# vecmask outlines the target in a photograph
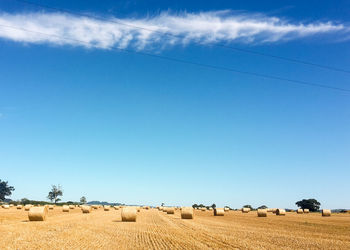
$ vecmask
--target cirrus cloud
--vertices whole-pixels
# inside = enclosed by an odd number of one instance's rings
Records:
[[[179,44],[184,45],[192,43],[210,44],[225,43],[248,43],[252,44],[271,43],[320,35],[348,33],[348,29],[343,23],[325,22],[294,23],[278,17],[270,17],[260,14],[237,13],[230,11],[213,11],[209,12],[188,13],[184,12],[176,14],[165,12],[155,16],[140,18],[127,18],[121,19],[110,17],[104,19],[73,15],[62,13],[43,13],[39,12],[23,13],[0,13],[0,38],[7,39],[18,42],[41,44],[45,43],[57,45],[67,45],[106,49],[113,47],[124,48],[132,47],[141,50],[145,48],[165,47]]]

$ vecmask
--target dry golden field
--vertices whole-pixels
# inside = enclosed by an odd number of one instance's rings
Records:
[[[121,222],[120,210],[103,211],[103,209],[94,210],[89,214],[82,214],[81,210],[77,208],[67,213],[63,213],[61,208],[57,207],[53,210],[49,210],[48,218],[42,222],[28,222],[27,211],[14,209],[0,209],[0,249],[350,249],[350,214],[334,214],[330,217],[323,217],[318,213],[303,214],[289,213],[285,216],[280,217],[270,213],[265,217],[258,217],[255,211],[243,214],[237,211],[226,212],[224,217],[214,217],[210,211],[195,211],[195,218],[191,220],[182,220],[178,209],[173,215],[169,215],[155,209],[146,210],[142,209],[138,214],[137,222]]]

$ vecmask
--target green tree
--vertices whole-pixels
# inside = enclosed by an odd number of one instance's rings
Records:
[[[258,207],[258,209],[265,209],[269,208],[265,205],[261,205],[263,206]]]
[[[15,189],[13,186],[9,186],[7,181],[2,181],[0,178],[0,201],[3,201],[4,200],[6,196],[10,196]]]
[[[21,204],[26,205],[26,204],[30,204],[30,200],[26,198],[22,198],[20,202]]]
[[[86,197],[84,196],[83,195],[80,199],[80,203],[85,204],[87,201]]]
[[[302,209],[309,209],[311,211],[318,211],[321,205],[322,204],[315,199],[304,199],[300,201],[297,201],[295,204]]]
[[[211,206],[214,210],[216,208],[216,204],[212,204]]]
[[[253,207],[250,205],[244,205],[243,208],[251,208],[249,209],[253,210]]]
[[[51,191],[49,193],[47,197],[50,201],[55,203],[55,204],[62,199],[59,198],[57,197],[62,196],[63,196],[63,194],[62,187],[59,185],[55,186],[57,185],[52,185]]]
[[[193,204],[192,206],[193,208],[197,208],[199,206],[197,204]]]

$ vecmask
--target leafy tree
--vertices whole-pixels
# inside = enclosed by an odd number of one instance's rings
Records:
[[[251,208],[249,209],[253,210],[253,207],[250,205],[244,205],[243,208]]]
[[[304,199],[300,201],[297,201],[295,204],[302,209],[309,209],[311,211],[318,211],[321,205],[322,204],[315,199]]]
[[[80,203],[85,204],[87,201],[86,197],[84,196],[83,195],[80,199]]]
[[[22,198],[20,202],[21,204],[26,205],[26,204],[30,204],[30,200],[26,198]]]
[[[161,203],[162,208],[164,205],[164,203]]]
[[[52,185],[51,191],[49,193],[47,197],[50,201],[55,203],[55,204],[62,199],[59,198],[57,197],[62,196],[63,196],[63,194],[62,187],[60,185],[56,186],[57,185]]]
[[[211,206],[214,210],[216,208],[216,204],[212,204]]]
[[[1,180],[0,178],[0,201],[3,201],[4,200],[6,196],[10,196],[15,189],[13,186],[9,186],[7,180],[6,182]]]
[[[258,209],[265,209],[269,208],[265,205],[261,205],[263,206],[258,207]]]
[[[199,206],[197,204],[193,204],[192,206],[193,208],[197,208]]]

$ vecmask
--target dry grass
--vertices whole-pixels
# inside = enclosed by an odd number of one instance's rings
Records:
[[[265,217],[257,217],[257,213],[244,213],[237,211],[232,211],[221,217],[214,217],[212,212],[194,211],[195,215],[193,220],[182,220],[178,209],[173,215],[164,213],[155,209],[143,210],[137,215],[137,222],[121,222],[121,210],[113,210],[107,213],[102,209],[94,210],[88,214],[83,214],[80,209],[75,209],[67,213],[62,212],[62,208],[57,207],[49,211],[46,221],[40,222],[28,222],[28,212],[14,208],[6,209],[0,209],[0,244],[2,249],[206,249],[210,248],[219,249],[350,249],[350,214],[334,214],[330,217],[323,217],[318,213],[303,214],[289,213],[281,217],[270,213]]]

